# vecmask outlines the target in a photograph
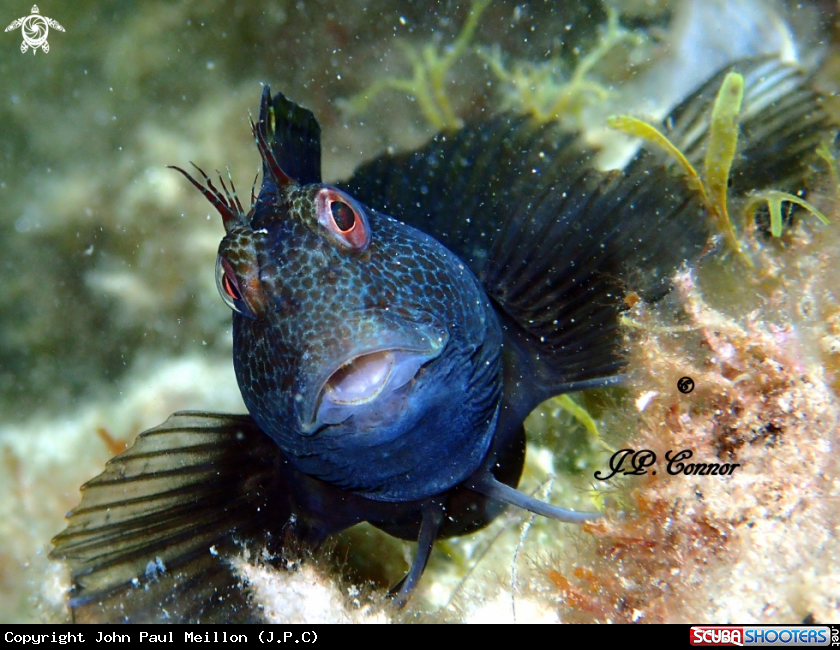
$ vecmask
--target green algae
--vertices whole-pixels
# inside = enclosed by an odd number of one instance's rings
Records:
[[[737,147],[738,133],[738,116],[743,96],[744,81],[742,75],[733,71],[726,76],[717,94],[712,113],[709,144],[705,157],[703,178],[693,167],[682,152],[657,128],[641,120],[626,115],[609,117],[608,123],[610,127],[644,139],[660,147],[674,158],[687,176],[691,185],[700,191],[707,208],[730,248],[735,252],[751,267],[752,263],[743,251],[734,230],[728,213],[727,196],[729,174]]]
[[[597,424],[587,409],[578,404],[570,395],[566,394],[554,398],[554,400],[560,408],[568,412],[579,422],[583,425],[594,440],[600,441],[601,439]]]
[[[664,150],[676,161],[688,178],[693,187],[706,196],[705,188],[701,177],[682,152],[660,131],[652,125],[640,119],[627,115],[617,115],[608,118],[607,123],[609,127],[648,141]]]
[[[622,28],[618,12],[612,8],[607,8],[607,23],[602,26],[597,43],[592,49],[578,59],[570,74],[566,75],[567,64],[559,53],[542,62],[516,61],[511,68],[506,66],[504,55],[499,47],[479,49],[479,53],[486,62],[497,79],[503,83],[502,98],[502,107],[519,113],[531,115],[540,122],[559,120],[573,127],[580,125],[580,117],[586,110],[605,101],[610,93],[608,86],[592,77],[593,70],[601,63],[603,59],[620,45],[639,47],[645,40],[640,33]]]
[[[412,69],[412,77],[385,77],[378,79],[371,85],[342,103],[349,114],[362,114],[380,94],[387,90],[395,90],[404,92],[417,101],[423,116],[435,130],[450,130],[458,128],[461,123],[453,108],[447,92],[447,78],[453,66],[465,55],[477,28],[481,16],[492,0],[473,0],[466,21],[452,44],[441,49],[431,42],[419,49],[407,43],[399,43],[403,53],[410,62]]]
[[[824,225],[829,225],[830,221],[823,213],[806,200],[786,192],[775,190],[763,190],[750,195],[749,199],[744,209],[744,213],[748,219],[754,219],[756,211],[761,204],[766,204],[770,214],[771,222],[771,234],[775,237],[781,237],[783,224],[782,203],[790,203],[800,206],[817,218]]]
[[[742,250],[736,236],[728,213],[727,194],[730,170],[736,153],[738,138],[738,119],[744,92],[744,78],[739,73],[731,72],[724,79],[716,98],[711,118],[709,145],[704,160],[706,195],[711,209],[716,218],[718,228],[732,249],[743,256]]]
[[[840,199],[840,172],[838,172],[838,168],[836,156],[831,151],[829,143],[824,140],[817,149],[816,153],[827,165],[831,181],[831,185],[835,194],[835,198]]]
[[[679,148],[654,126],[642,120],[626,115],[611,116],[607,121],[609,127],[643,139],[659,147],[675,160],[694,188],[701,193],[707,209],[731,250],[750,267],[754,269],[754,264],[741,245],[729,214],[728,188],[730,181],[730,171],[737,151],[739,132],[738,119],[744,92],[744,80],[742,75],[731,71],[724,79],[716,96],[711,115],[709,143],[704,158],[704,175],[700,175]],[[826,225],[830,222],[816,207],[800,197],[774,189],[752,192],[744,208],[744,214],[747,219],[753,218],[760,204],[767,204],[771,218],[771,234],[775,237],[780,237],[782,233],[781,205],[786,202],[795,204],[805,209]],[[820,149],[816,152],[827,161],[830,154],[824,144],[825,149]],[[830,169],[836,174],[836,170],[829,161]]]
[[[434,130],[450,130],[461,126],[461,119],[455,112],[449,93],[447,80],[458,61],[470,53],[475,53],[483,60],[496,80],[500,83],[499,108],[533,116],[539,121],[559,120],[574,126],[578,125],[582,114],[589,108],[602,103],[611,94],[608,86],[594,78],[593,74],[605,58],[622,46],[637,48],[648,41],[642,32],[625,28],[621,25],[618,11],[610,6],[605,7],[606,23],[600,25],[595,43],[582,55],[576,46],[573,58],[562,48],[543,62],[520,60],[509,61],[509,57],[500,46],[476,46],[472,42],[482,16],[493,0],[473,0],[463,26],[451,44],[442,47],[434,42],[419,46],[400,41],[396,44],[411,65],[412,76],[400,77],[384,76],[348,99],[341,100],[341,104],[349,115],[360,115],[368,111],[380,94],[387,91],[399,91],[416,101],[425,120]],[[570,59],[575,60],[569,73]]]

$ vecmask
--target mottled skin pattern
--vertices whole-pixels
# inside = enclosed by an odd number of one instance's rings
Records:
[[[499,323],[477,279],[461,261],[432,238],[389,217],[365,208],[371,239],[365,251],[348,250],[317,220],[315,195],[324,185],[299,186],[293,182],[282,188],[267,183],[249,216],[250,223],[231,227],[218,252],[233,268],[244,304],[234,314],[234,366],[245,404],[260,427],[277,442],[298,470],[374,500],[397,502],[423,499],[441,493],[462,482],[479,467],[488,450],[495,428],[501,393],[500,353],[502,337]],[[380,414],[315,428],[312,420],[325,380],[343,364],[358,355],[385,349],[425,350],[431,358],[409,382],[390,395]]]

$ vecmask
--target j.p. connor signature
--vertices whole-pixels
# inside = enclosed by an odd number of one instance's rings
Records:
[[[657,463],[657,456],[654,451],[647,449],[637,451],[630,448],[617,451],[611,457],[609,463],[610,473],[596,471],[594,477],[600,480],[608,480],[617,474],[630,475],[646,475],[649,468]],[[670,450],[665,453],[666,467],[667,473],[671,475],[684,475],[688,476],[697,475],[731,476],[740,464],[720,463],[683,463],[693,456],[693,451],[686,449],[677,452]],[[651,474],[656,475],[656,470],[652,469]]]

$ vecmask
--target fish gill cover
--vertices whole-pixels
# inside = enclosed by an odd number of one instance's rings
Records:
[[[635,115],[662,131],[703,172],[688,140],[659,120],[693,89],[732,60],[758,54],[798,55],[826,96],[834,90],[835,50],[812,52],[811,44],[830,37],[831,18],[808,7],[782,14],[760,2],[734,3],[730,34],[719,38],[685,26],[711,24],[708,3],[685,1],[646,7],[592,3],[572,10],[488,2],[441,7],[436,14],[384,4],[361,11],[274,3],[251,12],[227,3],[124,5],[116,12],[56,16],[69,31],[87,29],[88,39],[56,41],[33,74],[33,57],[3,61],[10,95],[4,110],[18,128],[4,135],[7,257],[3,299],[3,396],[9,412],[2,434],[9,513],[4,519],[2,566],[33,561],[29,574],[6,569],[0,587],[17,606],[3,613],[14,620],[61,616],[63,590],[49,587],[61,570],[29,552],[59,530],[61,514],[79,501],[75,489],[138,432],[177,410],[194,407],[243,413],[229,366],[229,336],[209,271],[222,230],[194,217],[207,212],[162,166],[166,164],[227,164],[241,187],[251,185],[247,119],[262,80],[312,109],[322,126],[324,178],[347,178],[361,160],[387,155],[357,172],[346,188],[370,206],[414,223],[426,217],[416,203],[441,202],[433,167],[446,153],[485,156],[548,174],[554,157],[519,159],[508,137],[491,137],[501,111],[524,112],[545,123],[540,138],[558,128],[583,130],[588,141],[572,168],[601,148],[598,161],[628,159],[606,119],[614,114]],[[795,135],[804,126],[790,117],[814,101],[801,81],[768,83],[769,94],[793,140],[776,139],[783,153],[807,144],[790,166],[757,165],[750,143],[768,144],[749,126],[750,86],[749,66],[728,210],[753,267],[720,247],[674,281],[675,290],[662,298],[648,266],[631,275],[620,319],[629,354],[620,360],[629,378],[624,388],[549,401],[528,419],[529,450],[522,489],[567,507],[586,509],[595,471],[606,467],[612,450],[691,448],[699,458],[742,464],[729,481],[630,476],[599,490],[609,521],[576,531],[540,520],[501,518],[475,537],[440,542],[406,616],[435,612],[434,618],[646,621],[720,617],[763,621],[828,620],[837,607],[836,580],[815,567],[836,565],[837,547],[827,534],[836,515],[836,468],[828,451],[836,438],[837,302],[833,292],[835,230],[785,208],[786,229],[779,240],[762,235],[767,212],[758,207],[758,231],[740,217],[750,189],[791,192],[833,217],[838,196],[833,146]],[[368,527],[340,537],[339,556],[349,549],[351,572],[340,579],[330,557],[265,559],[254,542],[234,558],[239,579],[228,583],[235,599],[255,598],[276,616],[311,620],[317,613],[289,608],[290,579],[317,585],[327,620],[396,616],[377,596],[405,570],[400,547]],[[452,221],[437,210],[433,234],[468,263],[511,318],[553,307],[529,299],[541,282],[564,283],[531,263],[575,242],[546,236],[537,248],[476,243],[473,217]],[[478,164],[472,177],[448,174],[452,211],[492,220],[523,194],[490,164]],[[621,199],[621,184],[591,170],[580,176],[581,187],[609,187],[602,200]],[[648,144],[627,175],[673,161]],[[167,584],[164,558],[125,578]],[[231,549],[212,543],[202,560],[214,571],[213,558]],[[434,181],[401,189],[398,180],[422,174]],[[684,374],[697,383],[689,397],[674,389]],[[773,169],[770,179],[743,181],[756,169]],[[390,172],[389,194],[370,189]],[[506,241],[515,241],[514,221],[502,221]],[[519,287],[498,273],[517,268]],[[504,587],[487,575],[508,571]],[[289,42],[300,59],[289,67]],[[562,377],[541,378],[563,389]],[[721,79],[705,95],[712,103]],[[37,607],[26,598],[40,590]]]

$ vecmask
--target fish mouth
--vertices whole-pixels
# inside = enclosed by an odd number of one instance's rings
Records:
[[[359,415],[364,411],[374,407],[375,401],[378,413],[373,419],[389,419],[388,411],[396,412],[402,404],[399,400],[391,400],[389,405],[383,404],[387,397],[413,380],[420,368],[438,354],[393,349],[387,349],[357,356],[340,367],[326,381],[320,395],[314,424],[316,428],[324,425],[339,424],[353,415]]]
[[[325,384],[322,398],[336,405],[350,405],[366,403],[376,398],[389,382],[393,373],[397,357],[401,351],[393,350],[385,350],[361,355],[349,361],[332,374]]]
[[[365,328],[371,335],[356,341],[326,363],[313,359],[309,368],[301,368],[297,407],[302,434],[313,434],[325,426],[339,424],[354,415],[388,419],[388,406],[398,408],[395,392],[412,381],[423,366],[440,355],[447,342],[448,334],[436,323],[395,318],[392,314],[365,314],[364,319],[368,325],[372,319],[381,327]]]

